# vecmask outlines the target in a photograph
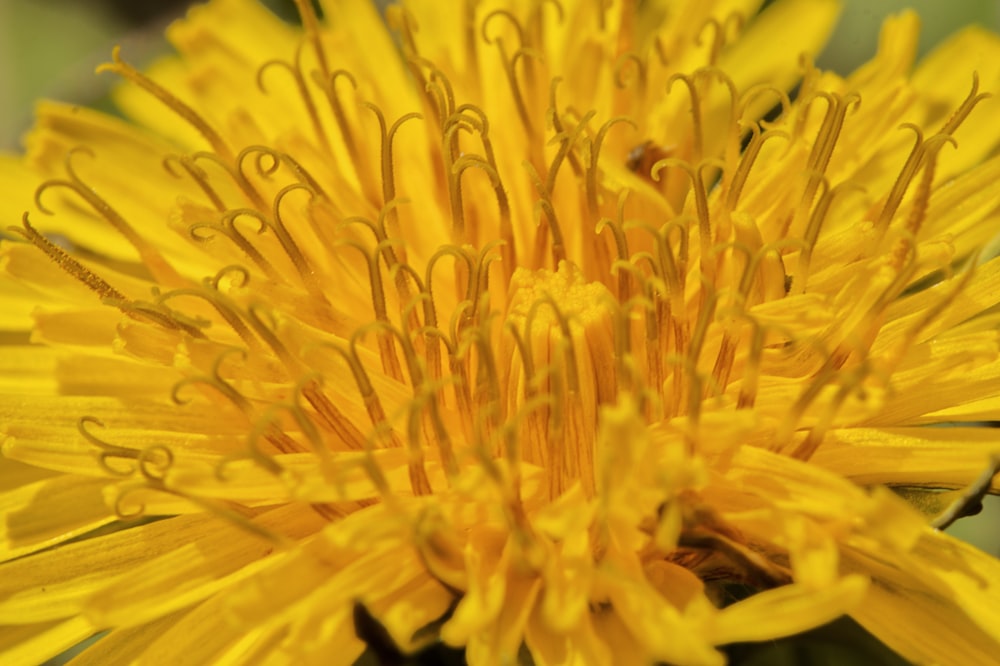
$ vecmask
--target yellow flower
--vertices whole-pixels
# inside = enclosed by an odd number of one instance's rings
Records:
[[[810,65],[836,15],[828,0],[780,0],[754,18],[760,2],[408,1],[387,13],[394,40],[373,7],[351,0],[325,0],[323,21],[301,0],[302,29],[286,26],[249,0],[214,0],[168,30],[179,54],[140,74],[118,55],[103,68],[127,79],[117,98],[131,123],[75,107],[42,103],[25,158],[0,159],[3,216],[19,237],[4,241],[0,421],[0,652],[5,663],[37,663],[98,632],[108,633],[84,652],[83,663],[352,663],[375,633],[407,653],[437,641],[464,648],[471,665],[514,663],[529,652],[534,664],[722,664],[721,645],[793,635],[847,614],[907,659],[925,663],[990,663],[1000,651],[1000,563],[944,534],[886,487],[962,489],[981,474],[1000,447],[995,431],[977,426],[1000,408],[1000,262],[988,259],[1000,201],[999,104],[979,91],[1000,87],[1000,39],[966,29],[914,68],[917,20],[909,13],[888,20],[876,59],[845,79]],[[734,583],[749,593],[733,603]]]

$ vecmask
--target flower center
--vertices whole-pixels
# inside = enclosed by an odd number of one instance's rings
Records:
[[[510,335],[505,337],[501,353],[505,368],[508,388],[505,409],[511,416],[523,462],[543,467],[550,497],[559,496],[575,482],[580,482],[588,496],[594,493],[594,453],[598,407],[613,400],[616,393],[616,351],[613,321],[618,302],[602,283],[586,281],[582,272],[573,264],[563,260],[556,271],[518,269],[512,277],[506,324]]]

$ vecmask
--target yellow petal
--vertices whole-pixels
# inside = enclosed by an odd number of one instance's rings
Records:
[[[161,631],[148,636],[148,640],[136,646],[129,646],[133,652],[137,647],[139,653],[134,663],[146,666],[155,666],[159,664],[212,664],[219,653],[239,640],[245,634],[236,624],[219,620],[225,617],[222,595],[216,595],[188,611],[176,613],[142,627],[137,627],[132,631],[141,631],[147,626],[160,626],[161,621],[165,625]]]
[[[134,626],[191,605],[239,581],[244,580],[268,564],[266,557],[274,551],[275,544],[236,526],[219,522],[217,528],[208,535],[192,543],[183,544],[178,539],[176,548],[165,554],[133,567],[116,584],[102,590],[89,598],[86,604],[86,613],[96,624],[111,626]],[[317,531],[322,522],[318,515],[296,504],[266,512],[249,522],[262,528],[297,539]]]
[[[780,0],[771,5],[756,18],[732,48],[725,51],[719,64],[731,77],[740,91],[763,81],[782,89],[787,89],[799,77],[798,58],[800,54],[814,55],[819,52],[831,33],[840,10],[840,3],[835,0]]]
[[[845,428],[830,431],[820,448],[812,458],[812,462],[853,480],[860,485],[886,484],[940,488],[957,488],[966,486],[986,468],[991,455],[1000,451],[1000,434],[989,429],[956,427],[944,428],[911,427],[907,428]]]
[[[202,538],[217,529],[217,523],[208,516],[180,516],[150,524],[117,531],[25,557],[0,565],[0,624],[25,624],[67,618],[80,612],[85,598],[103,588],[114,585],[119,574],[177,547],[181,543],[189,543]]]
[[[79,616],[68,620],[36,625],[0,628],[0,655],[5,663],[14,665],[19,664],[42,664],[97,632],[98,629]]]
[[[0,516],[4,516],[0,528],[0,561],[6,561],[62,542],[100,526],[113,522],[116,518],[111,508],[105,503],[102,492],[109,481],[70,475],[64,475],[42,480],[0,493]]]
[[[719,644],[738,642],[770,640],[803,632],[829,622],[851,611],[861,603],[869,586],[868,581],[862,576],[847,576],[827,588],[819,589],[804,585],[792,584],[761,592],[722,610],[711,624],[713,640]]]
[[[910,585],[902,586],[879,581],[871,586],[863,602],[851,612],[851,616],[882,642],[906,659],[916,663],[930,663],[955,666],[995,663],[1000,647],[995,634],[984,633],[967,615],[956,608],[943,605],[940,599],[926,594],[920,587],[919,581],[910,581]]]
[[[154,641],[182,617],[184,613],[177,613],[138,627],[112,630],[71,659],[70,666],[105,666],[109,664],[120,664],[131,663]]]
[[[1000,82],[1000,37],[978,26],[970,26],[957,32],[941,43],[921,61],[913,76],[913,85],[920,91],[929,121],[936,129],[947,121],[949,116],[967,96],[972,87],[971,75],[957,75],[957,72],[977,72],[979,79],[980,91],[994,92]],[[962,150],[943,150],[939,158],[937,168],[945,174],[951,175],[978,162],[990,153],[1000,138],[1000,129],[994,121],[1000,111],[1000,100],[995,97],[980,102],[954,135]]]

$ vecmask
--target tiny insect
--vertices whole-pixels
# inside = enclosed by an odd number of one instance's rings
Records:
[[[628,154],[626,160],[626,167],[631,171],[648,180],[651,179],[651,173],[653,166],[659,161],[667,158],[671,156],[673,152],[673,148],[660,146],[651,140],[648,140],[633,148]]]

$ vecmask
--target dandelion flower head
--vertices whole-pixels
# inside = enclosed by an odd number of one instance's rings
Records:
[[[1000,271],[988,252],[1000,205],[997,102],[983,93],[1000,85],[1000,40],[980,29],[967,28],[916,64],[917,17],[907,12],[887,20],[875,59],[846,78],[812,66],[838,10],[827,0],[779,0],[758,14],[761,1],[407,0],[382,16],[366,2],[297,0],[302,26],[287,26],[251,0],[213,0],[168,28],[177,53],[141,73],[118,51],[99,71],[124,78],[116,98],[128,121],[72,106],[43,102],[24,156],[0,158],[4,240],[0,422],[0,647],[14,663],[38,662],[101,631],[79,663],[352,663],[366,647],[357,630],[362,616],[404,654],[439,641],[465,649],[469,664],[723,664],[722,645],[794,635],[847,614],[902,656],[922,663],[990,663],[1000,651],[1000,564],[950,537],[888,487],[962,489],[978,477],[1000,445],[982,422],[997,414],[1000,378],[997,331]]]

